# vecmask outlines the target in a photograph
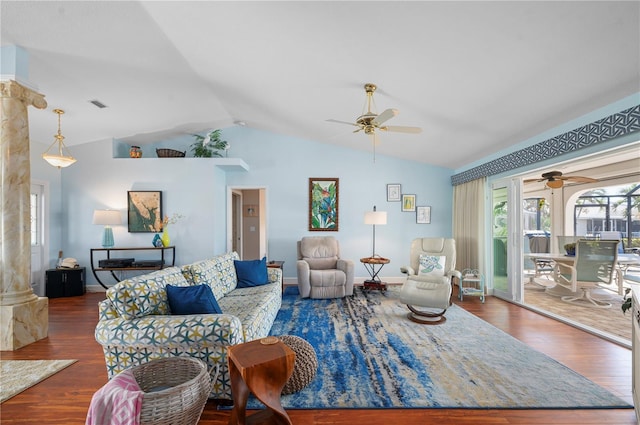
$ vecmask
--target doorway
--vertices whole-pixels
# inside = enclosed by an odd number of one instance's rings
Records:
[[[48,238],[47,235],[47,218],[46,198],[45,194],[47,188],[46,183],[32,182],[30,192],[30,235],[31,257],[31,286],[34,294],[41,297],[45,296],[45,272],[49,259],[47,255]]]
[[[268,255],[267,248],[267,224],[266,198],[267,190],[263,187],[229,187],[229,208],[227,212],[228,220],[228,232],[227,251],[236,251],[242,260],[260,259]]]
[[[512,255],[522,251],[522,238],[515,235],[522,235],[522,211],[514,206],[521,205],[521,183],[516,179],[504,179],[493,182],[491,196],[491,241],[492,259],[491,270],[493,294],[501,298],[511,301],[520,301],[522,297],[522,255]]]

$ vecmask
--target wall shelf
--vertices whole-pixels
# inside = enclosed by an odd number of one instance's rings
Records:
[[[245,161],[239,158],[201,158],[187,157],[165,158],[157,158],[153,157],[149,158],[141,157],[143,158],[135,158],[123,157],[121,158],[114,158],[112,159],[132,162],[161,161],[165,162],[174,161],[207,161],[220,168],[224,171],[249,171],[249,166]]]

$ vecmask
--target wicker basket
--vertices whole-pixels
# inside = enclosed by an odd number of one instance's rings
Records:
[[[160,158],[175,157],[185,157],[186,153],[186,151],[182,152],[177,150],[162,148],[163,149],[157,148],[156,150],[157,156]]]
[[[144,392],[140,420],[141,425],[151,424],[156,425],[172,424],[177,425],[197,425],[211,390],[211,380],[205,363],[197,359],[188,357],[172,357],[154,360],[131,368],[139,386]]]

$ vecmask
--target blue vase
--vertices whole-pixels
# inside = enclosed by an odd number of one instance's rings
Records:
[[[160,247],[162,246],[162,242],[161,238],[159,234],[155,234],[154,238],[153,239],[152,243],[154,247]]]

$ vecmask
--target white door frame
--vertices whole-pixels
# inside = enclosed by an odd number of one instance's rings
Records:
[[[38,212],[39,218],[38,223],[40,227],[38,245],[31,245],[31,284],[35,294],[38,296],[45,296],[45,272],[49,267],[49,251],[50,239],[49,222],[50,224],[49,182],[34,179],[31,181],[30,194],[35,192],[38,196]]]

